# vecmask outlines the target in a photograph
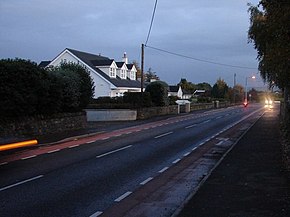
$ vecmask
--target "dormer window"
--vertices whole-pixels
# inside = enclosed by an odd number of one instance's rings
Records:
[[[124,79],[126,78],[126,70],[123,70],[122,68],[120,76],[123,80]]]
[[[111,67],[110,68],[110,77],[116,77],[116,69]]]

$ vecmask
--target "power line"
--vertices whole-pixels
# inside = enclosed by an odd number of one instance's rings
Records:
[[[186,55],[180,54],[173,52],[158,48],[146,45],[145,46],[145,47],[165,53],[180,57],[189,59],[197,61],[206,63],[211,64],[222,66],[234,68],[246,69],[257,70],[257,68],[249,67],[234,65],[233,65],[222,63],[211,61],[206,60],[198,58],[192,57]]]
[[[150,25],[147,37],[145,44],[145,46],[146,46],[149,39],[152,27],[153,23],[156,10],[157,4],[157,0],[155,2],[155,3],[153,12]]]

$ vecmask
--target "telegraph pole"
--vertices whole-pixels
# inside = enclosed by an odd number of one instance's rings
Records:
[[[142,42],[141,51],[141,94],[143,95],[144,78],[144,45]]]
[[[236,73],[234,73],[234,84],[233,88],[234,96],[234,105],[236,102],[236,88],[235,90],[236,82]]]

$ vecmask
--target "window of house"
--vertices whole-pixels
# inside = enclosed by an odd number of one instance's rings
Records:
[[[120,74],[121,78],[125,79],[123,78],[126,78],[126,71],[125,70],[121,70],[121,76]]]
[[[116,69],[115,68],[111,68],[110,66],[110,77],[116,77]]]

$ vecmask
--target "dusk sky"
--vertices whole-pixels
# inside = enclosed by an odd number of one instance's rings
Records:
[[[130,61],[135,60],[140,63],[141,53],[141,44],[146,42],[155,0],[49,0],[0,0],[0,58],[20,58],[29,59],[38,63],[42,60],[51,60],[66,48],[70,48],[86,52],[102,55],[120,61],[123,54],[126,51]],[[213,85],[219,77],[225,80],[229,86],[233,86],[234,72],[238,83],[245,86],[245,79],[258,73],[257,67],[256,52],[252,44],[248,44],[247,32],[249,27],[248,1],[256,6],[259,0],[159,0],[157,6],[153,25],[147,45],[186,56],[202,60],[241,67],[228,67],[176,56],[145,47],[145,71],[150,67],[161,79],[169,84],[177,84],[181,78],[185,78],[189,81],[194,83],[207,82]],[[259,75],[255,81],[248,81],[249,87],[259,87],[264,85]]]

